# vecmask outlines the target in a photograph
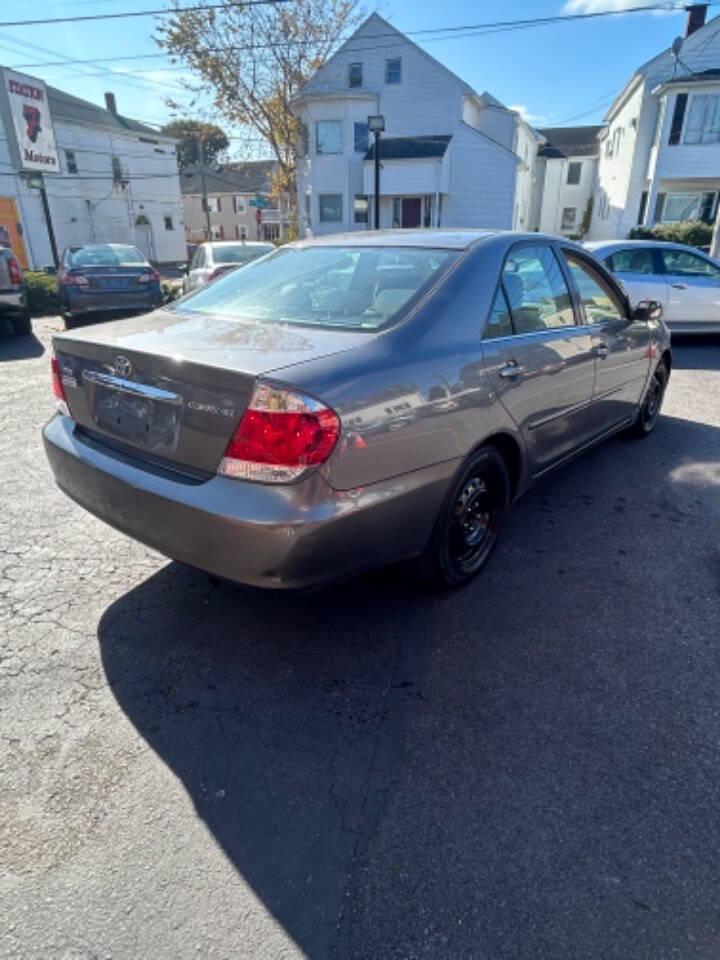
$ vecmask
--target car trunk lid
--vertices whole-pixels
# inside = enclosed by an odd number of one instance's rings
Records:
[[[214,472],[249,402],[258,375],[276,373],[279,380],[283,368],[356,347],[368,339],[370,334],[233,320],[215,316],[158,311],[153,314],[65,333],[54,338],[54,345],[71,413],[81,428],[139,455],[195,472]]]

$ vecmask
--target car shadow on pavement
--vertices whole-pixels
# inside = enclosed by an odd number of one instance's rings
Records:
[[[14,335],[11,329],[0,320],[0,363],[4,362],[41,356],[44,352],[44,347],[38,338],[33,334],[21,336]]]
[[[666,416],[646,441],[611,440],[540,484],[514,507],[504,540],[483,577],[465,591],[442,596],[423,592],[398,570],[380,571],[317,593],[288,597],[211,585],[203,575],[173,562],[114,602],[102,616],[98,633],[105,674],[119,705],[160,759],[179,777],[202,819],[245,881],[310,960],[330,958],[477,957],[701,956],[717,942],[718,767],[717,686],[720,665],[717,626],[720,555],[707,520],[720,491],[720,429]]]
[[[696,336],[673,334],[672,339],[673,361],[673,368],[678,369],[720,370],[720,335],[702,335]]]

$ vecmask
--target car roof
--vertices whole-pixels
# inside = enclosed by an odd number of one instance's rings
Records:
[[[244,241],[240,239],[227,241],[205,241],[205,245],[216,247],[233,247],[237,246],[248,247],[271,247],[275,245],[268,241]]]
[[[588,242],[583,245],[586,249],[592,252],[602,251],[607,252],[614,250],[638,248],[636,249],[661,247],[677,249],[690,249],[694,251],[698,248],[683,244],[668,241],[656,240],[619,240],[594,241]]]
[[[459,228],[453,229],[433,228],[415,229],[370,230],[330,234],[299,240],[287,245],[299,249],[316,246],[366,246],[371,247],[406,248],[410,247],[463,250],[476,244],[496,238],[504,238],[513,242],[524,239],[531,242],[540,239],[556,242],[563,239],[551,235],[477,228]]]

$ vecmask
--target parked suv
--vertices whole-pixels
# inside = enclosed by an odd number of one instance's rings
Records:
[[[0,317],[8,317],[12,322],[14,333],[20,335],[25,335],[31,332],[31,319],[26,290],[20,265],[10,248],[0,246]]]

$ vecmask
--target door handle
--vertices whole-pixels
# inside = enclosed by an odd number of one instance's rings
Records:
[[[509,360],[506,365],[499,369],[498,373],[501,378],[508,379],[514,378],[524,374],[526,368],[522,365],[518,365],[517,361],[513,360]]]
[[[605,358],[609,355],[610,351],[608,345],[604,342],[600,342],[592,347],[592,352],[596,357],[601,358]]]
[[[672,283],[671,286],[676,289],[682,290],[687,289],[687,285],[683,283],[678,282],[676,283]]]

